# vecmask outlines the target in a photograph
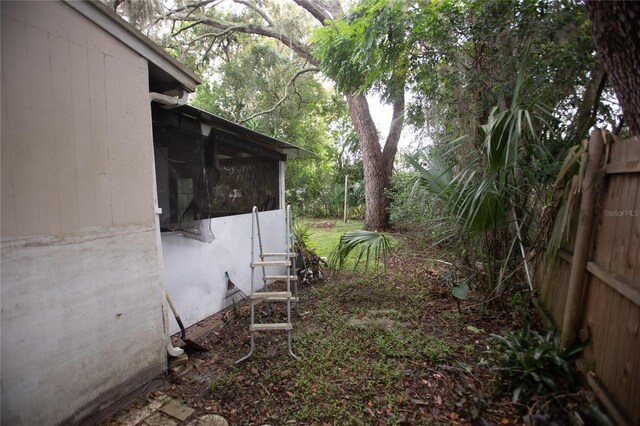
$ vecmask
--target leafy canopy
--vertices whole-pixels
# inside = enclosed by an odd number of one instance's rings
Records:
[[[391,98],[404,88],[408,69],[408,52],[410,45],[408,16],[411,12],[405,2],[389,0],[376,0],[357,3],[344,19],[337,19],[314,31],[310,40],[314,43],[314,55],[319,58],[323,72],[336,82],[338,89],[346,93],[363,93],[371,89],[375,90],[387,98]]]

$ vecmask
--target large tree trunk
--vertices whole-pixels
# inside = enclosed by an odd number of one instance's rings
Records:
[[[383,149],[381,146],[377,130],[372,118],[366,97],[362,95],[350,95],[346,97],[351,120],[359,140],[363,160],[365,195],[365,213],[364,228],[368,230],[385,230],[390,228],[389,211],[390,201],[386,194],[390,184],[394,160],[404,123],[404,110],[405,104],[403,87],[394,101],[391,126]],[[339,0],[293,0],[300,6],[306,10],[325,26],[330,21],[344,14]]]
[[[389,188],[394,160],[404,121],[404,87],[393,102],[393,113],[391,127],[383,148],[381,146],[377,131],[364,95],[351,95],[346,97],[352,122],[360,143],[362,153],[365,182],[365,229],[374,230],[384,230],[390,228],[389,215],[389,200],[385,192]],[[295,52],[308,63],[318,66],[318,60],[314,58],[310,47],[301,41],[274,28],[268,14],[256,4],[252,3],[239,2],[259,13],[265,20],[265,26],[250,23],[226,21],[207,16],[189,13],[181,18],[172,15],[200,5],[202,6],[209,1],[200,1],[176,8],[167,15],[176,21],[200,23],[227,32],[240,32],[262,36],[278,40]],[[344,14],[339,0],[294,0],[298,5],[306,10],[323,25],[328,25],[329,21]]]
[[[363,162],[365,185],[365,219],[364,228],[370,230],[385,230],[390,227],[389,216],[389,199],[385,192],[390,186],[391,175],[393,171],[393,164],[404,121],[404,98],[402,94],[393,104],[393,116],[389,134],[385,143],[384,149],[381,148],[377,131],[370,112],[365,95],[352,95],[347,97],[347,102],[351,118],[360,143]]]
[[[640,20],[640,1],[599,1],[587,0],[587,11],[590,19],[596,47],[622,107],[624,118],[631,131],[632,135],[640,135],[640,33],[638,24]]]

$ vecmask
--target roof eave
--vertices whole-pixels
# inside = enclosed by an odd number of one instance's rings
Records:
[[[318,156],[311,151],[269,136],[251,129],[229,120],[201,109],[190,105],[177,106],[177,110],[186,114],[191,115],[198,119],[205,124],[224,128],[229,131],[246,138],[248,136],[270,146],[275,150],[283,154],[287,154],[287,158],[292,159],[313,156]]]

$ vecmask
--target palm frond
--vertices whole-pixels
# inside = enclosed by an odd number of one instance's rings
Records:
[[[344,268],[350,255],[355,254],[354,271],[364,258],[365,266],[365,271],[367,271],[371,262],[373,262],[377,273],[381,261],[386,273],[386,261],[391,249],[389,239],[385,234],[373,231],[358,230],[347,232],[341,236],[339,243],[330,256],[328,261],[333,270]]]

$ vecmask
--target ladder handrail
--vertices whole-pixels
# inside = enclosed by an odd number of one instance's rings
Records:
[[[285,214],[285,253],[290,253],[294,247],[291,247],[291,205],[287,205],[287,208]],[[294,263],[291,257],[287,256],[287,260],[289,260],[290,264],[287,268],[287,274],[286,282],[287,292],[291,295],[291,278],[290,280],[291,272],[291,265]],[[287,304],[287,322],[291,324],[291,298],[287,298],[286,302]],[[291,355],[295,358],[295,356],[292,351],[292,335],[290,330],[288,333],[288,348]]]
[[[252,210],[253,216],[254,217],[255,217],[257,233],[258,237],[258,243],[261,261],[263,258],[262,253],[264,252],[263,247],[260,228],[259,217],[258,213],[259,211],[257,206],[254,206]],[[266,271],[264,266],[262,266],[262,276],[266,275]],[[253,235],[254,230],[253,226],[252,229],[252,233]],[[256,260],[252,258],[252,263]]]
[[[255,268],[261,265],[263,276],[263,282],[266,275],[265,264],[271,266],[282,265],[285,261],[278,261],[268,262],[264,260],[265,254],[263,247],[257,205],[252,208],[251,251],[251,288],[250,305],[251,311],[250,340],[250,350],[248,354],[235,362],[237,364],[247,359],[253,354],[254,348],[254,335],[255,331],[261,331],[287,330],[288,336],[288,350],[290,355],[296,359],[300,359],[292,352],[291,302],[293,298],[291,291],[291,283],[292,273],[295,273],[295,266],[291,254],[294,250],[292,238],[292,220],[291,205],[287,205],[284,216],[285,246],[286,249],[283,255],[288,262],[287,267],[286,282],[287,290],[284,298],[280,293],[276,296],[270,297],[274,300],[286,300],[287,304],[287,322],[283,324],[255,324],[255,304],[258,299],[262,299],[269,300],[269,297],[255,297]],[[260,261],[256,263],[255,248],[255,235],[257,231],[258,247],[260,251]],[[296,282],[296,293],[295,297],[297,300],[297,279]]]

